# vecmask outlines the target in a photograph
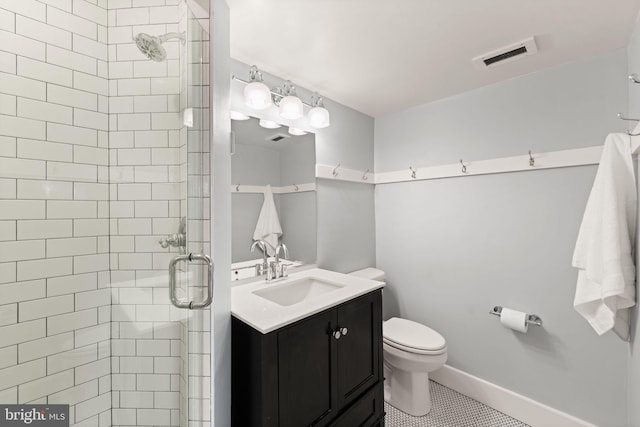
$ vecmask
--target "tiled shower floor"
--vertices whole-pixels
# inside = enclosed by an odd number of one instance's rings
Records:
[[[420,417],[411,416],[400,411],[385,402],[386,419],[384,424],[388,427],[529,427],[529,426],[494,409],[444,386],[434,381],[430,381],[430,387],[432,402],[432,409],[427,415]]]

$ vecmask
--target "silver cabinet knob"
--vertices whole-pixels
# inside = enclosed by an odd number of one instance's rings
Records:
[[[345,327],[338,327],[332,334],[335,339],[337,340],[341,338],[342,336],[346,336],[348,332],[348,329]]]

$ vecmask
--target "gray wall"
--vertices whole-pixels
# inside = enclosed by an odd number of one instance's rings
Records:
[[[640,405],[638,405],[640,398],[640,334],[637,332],[640,327],[640,319],[637,306],[632,310],[632,329],[629,362],[629,383],[628,406],[629,420],[628,425],[633,426],[640,425]],[[629,43],[627,52],[628,56],[628,74],[640,73],[640,23],[636,23],[636,26]],[[629,117],[640,117],[640,84],[629,83]],[[640,266],[640,258],[636,249],[636,266]],[[640,242],[640,233],[636,238],[636,242]],[[640,179],[637,186],[640,188]],[[636,176],[638,176],[636,167]]]
[[[375,256],[374,190],[372,185],[357,184],[317,179],[317,262],[320,267],[341,272],[347,272],[374,265]],[[365,171],[366,169],[373,170],[373,156],[374,122],[373,118],[325,98],[324,103],[331,114],[331,127],[324,129],[316,130],[316,162],[320,164],[333,165],[341,164],[342,167]],[[246,80],[248,76],[249,65],[232,60],[230,73]],[[237,97],[241,95],[241,85],[232,84],[232,109],[241,104]],[[271,85],[282,84],[284,80],[263,72],[264,80]],[[312,94],[303,88],[297,87],[297,93],[307,101]],[[256,111],[250,113],[255,116],[259,116]]]
[[[340,272],[348,272],[375,265],[375,245],[374,187],[371,185],[319,179],[317,192],[318,204],[318,263],[320,267]],[[332,126],[319,131],[316,140],[316,156],[318,164],[337,165],[346,168],[365,171],[374,169],[373,161],[374,119],[342,105],[326,100],[325,105],[331,113]]]
[[[450,365],[548,405],[604,427],[626,425],[627,345],[611,333],[598,337],[572,307],[577,271],[570,266],[576,236],[595,174],[596,166],[378,185],[376,189],[376,265],[387,272],[388,282],[385,291],[385,318],[396,314],[432,326],[448,340]],[[615,113],[627,107],[626,51],[618,50],[597,57],[514,79],[377,119],[375,133],[376,172],[456,162],[461,158],[469,161],[506,156],[599,145],[609,132],[625,130]],[[487,313],[496,304],[539,314],[544,321],[544,328],[531,327],[527,335],[504,329],[496,318]]]

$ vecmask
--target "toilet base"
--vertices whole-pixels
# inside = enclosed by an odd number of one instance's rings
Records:
[[[392,374],[388,370],[391,368],[386,367],[385,371],[389,372],[390,376],[385,374],[384,400],[388,403],[401,411],[413,416],[423,416],[430,412],[432,406],[429,387],[429,378],[428,373],[412,373],[395,369]]]

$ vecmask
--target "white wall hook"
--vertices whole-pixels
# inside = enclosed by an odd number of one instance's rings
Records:
[[[467,168],[465,164],[464,164],[462,159],[460,159],[460,163],[462,166],[462,170],[461,168],[462,173],[466,174],[467,172]]]

